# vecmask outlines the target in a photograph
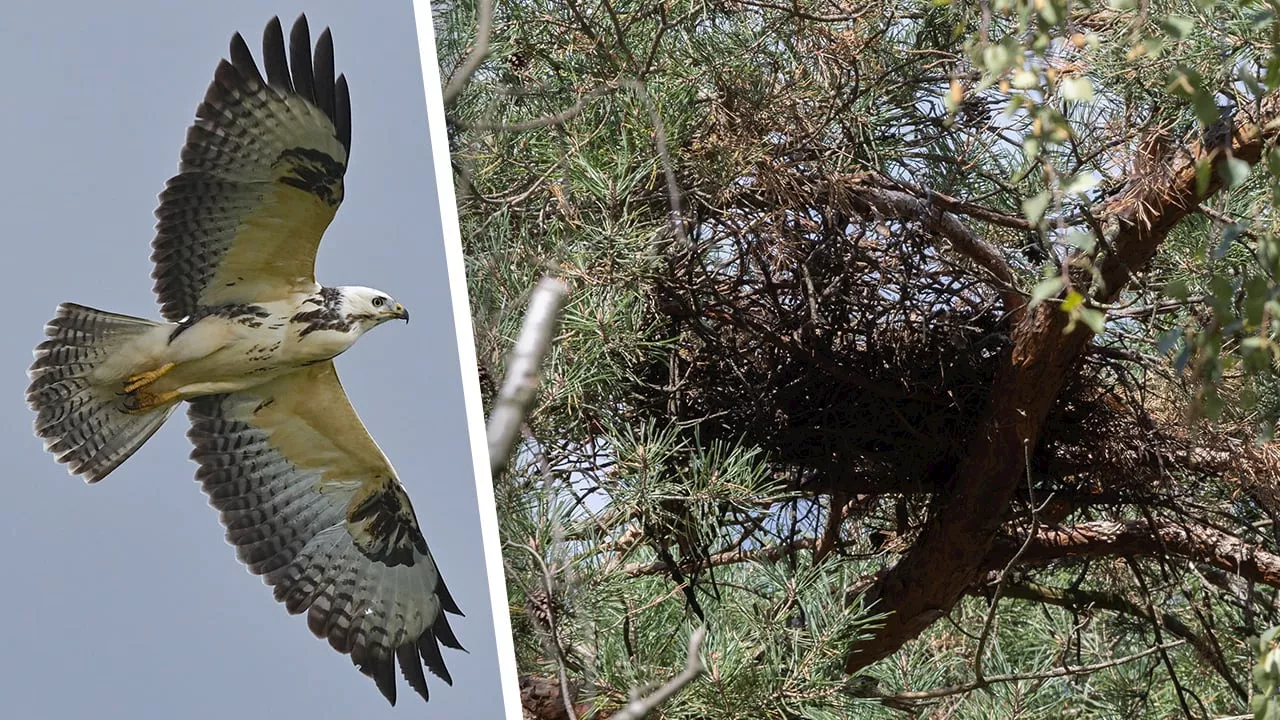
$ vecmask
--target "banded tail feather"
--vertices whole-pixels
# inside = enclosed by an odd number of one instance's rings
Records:
[[[121,392],[121,379],[105,380],[94,378],[94,370],[100,366],[125,342],[156,327],[158,322],[104,311],[72,303],[63,303],[45,327],[47,338],[35,348],[33,362],[29,370],[28,404],[37,414],[34,429],[49,451],[74,474],[91,483],[101,480],[138,450],[162,426],[177,404],[169,403],[146,412],[132,413],[126,411]]]

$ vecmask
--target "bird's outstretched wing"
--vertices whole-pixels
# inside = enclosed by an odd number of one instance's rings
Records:
[[[351,138],[350,96],[344,76],[334,77],[333,44],[328,28],[318,38],[313,57],[305,14],[296,20],[289,37],[288,57],[278,17],[266,26],[263,41],[264,80],[243,38],[237,32],[230,44],[230,61],[222,60],[185,139],[178,175],[170,179],[160,197],[156,238],[153,243],[155,289],[164,318],[177,322],[204,306],[277,300],[297,291],[314,292],[315,250],[343,198],[343,184]]]
[[[409,501],[390,464],[361,423],[338,380],[332,360],[302,369],[247,391],[196,399],[190,406],[192,458],[200,464],[197,477],[225,525],[228,539],[250,571],[261,576],[291,613],[306,612],[310,629],[341,653],[348,653],[359,670],[374,679],[382,693],[394,704],[396,695],[395,660],[409,683],[424,699],[429,697],[422,664],[447,683],[452,683],[438,645],[461,649],[444,613],[461,614],[449,593],[432,558]]]

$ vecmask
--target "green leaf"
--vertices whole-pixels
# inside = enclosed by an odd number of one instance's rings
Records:
[[[1172,15],[1157,21],[1162,30],[1172,38],[1178,41],[1186,39],[1191,33],[1194,28],[1195,21],[1191,18],[1176,15]]]
[[[1272,644],[1275,642],[1277,634],[1280,634],[1280,626],[1274,626],[1263,632],[1259,640],[1259,644],[1261,651],[1270,653]]]
[[[1068,293],[1061,306],[1063,311],[1070,312],[1081,306],[1085,299],[1083,295],[1074,289],[1071,289]]]
[[[1056,25],[1061,21],[1063,14],[1063,8],[1054,0],[1048,0],[1042,3],[1037,3],[1040,17],[1046,25],[1052,26]]]
[[[1091,81],[1087,78],[1083,77],[1069,77],[1060,81],[1059,86],[1062,97],[1068,100],[1084,102],[1092,102],[1095,98]]]
[[[1209,285],[1213,298],[1229,306],[1235,291],[1235,286],[1231,280],[1221,275],[1215,275],[1209,280]]]
[[[1035,225],[1039,224],[1044,215],[1044,213],[1052,199],[1051,191],[1045,190],[1034,196],[1024,199],[1021,204],[1024,215],[1031,224]]]
[[[1034,307],[1045,300],[1058,295],[1065,286],[1065,279],[1060,275],[1055,275],[1039,282],[1035,287],[1032,292],[1029,306]]]
[[[1239,186],[1245,182],[1249,176],[1251,167],[1246,161],[1233,157],[1227,157],[1220,167],[1220,172],[1229,190]]]
[[[1038,74],[1024,68],[1014,72],[1011,82],[1013,87],[1024,90],[1038,87],[1040,84],[1040,78]]]
[[[1193,69],[1182,67],[1175,72],[1167,88],[1171,94],[1184,99],[1190,100],[1199,121],[1206,126],[1216,123],[1221,117],[1221,111],[1217,104],[1213,93],[1208,90],[1204,81],[1200,74]]]
[[[1101,334],[1105,326],[1105,315],[1102,311],[1092,308],[1082,307],[1077,310],[1079,318],[1096,334]]]
[[[1222,112],[1216,101],[1212,95],[1206,92],[1202,92],[1196,94],[1192,99],[1194,109],[1198,119],[1205,127],[1212,125],[1220,120],[1222,116]]]
[[[1026,137],[1024,140],[1024,154],[1028,162],[1034,162],[1039,154],[1041,143],[1039,139],[1034,137]]]
[[[1183,337],[1183,329],[1180,327],[1174,327],[1162,334],[1159,338],[1157,344],[1157,352],[1161,355],[1165,355],[1171,351]]]
[[[1250,329],[1256,329],[1261,325],[1270,293],[1270,285],[1263,276],[1252,276],[1245,283],[1246,294],[1245,301],[1245,320]]]
[[[1096,239],[1092,232],[1078,230],[1073,230],[1066,235],[1065,241],[1068,245],[1077,249],[1085,253],[1092,252],[1096,246]]]
[[[1224,231],[1222,238],[1212,253],[1212,259],[1219,260],[1226,256],[1239,234],[1238,231],[1232,232]],[[1233,224],[1228,226],[1228,230],[1237,225]]]
[[[983,67],[992,75],[1000,75],[1010,67],[1016,58],[1003,43],[998,43],[987,46],[983,51],[982,60]]]
[[[1196,187],[1197,195],[1203,196],[1207,193],[1212,177],[1213,168],[1212,164],[1207,157],[1203,157],[1196,161]]]
[[[1183,343],[1173,362],[1174,368],[1177,373],[1182,373],[1185,369],[1191,357],[1192,347],[1190,343]]]
[[[1177,300],[1185,300],[1189,295],[1189,290],[1186,281],[1180,279],[1176,279],[1166,283],[1163,289],[1163,293],[1166,297]]]
[[[1073,176],[1063,183],[1062,192],[1068,195],[1073,195],[1083,193],[1096,186],[1100,181],[1098,177],[1091,173],[1082,173]]]

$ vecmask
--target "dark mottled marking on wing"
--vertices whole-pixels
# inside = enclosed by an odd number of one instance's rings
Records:
[[[377,490],[353,504],[346,518],[350,524],[363,527],[365,535],[356,534],[356,545],[370,558],[393,566],[414,564],[416,556],[427,554],[427,544],[417,525],[410,501],[396,480],[392,479]]]
[[[221,317],[233,320],[252,328],[258,328],[263,324],[262,319],[269,317],[271,312],[258,305],[240,303],[234,304],[202,307],[178,324],[170,333],[169,342],[171,343],[184,332],[202,320],[208,317]]]
[[[281,181],[318,197],[330,206],[337,207],[343,199],[343,177],[345,167],[323,152],[304,148],[294,148],[282,152],[275,163],[287,169],[288,174],[282,176]]]

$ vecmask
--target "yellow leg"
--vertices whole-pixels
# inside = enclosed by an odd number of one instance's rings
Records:
[[[154,370],[140,373],[131,376],[125,381],[123,389],[125,393],[130,393],[152,383],[167,373],[175,367],[175,363],[170,362],[163,365]]]
[[[144,390],[130,392],[125,399],[125,411],[134,414],[147,412],[180,398],[181,393],[177,390],[160,393],[151,393]]]

